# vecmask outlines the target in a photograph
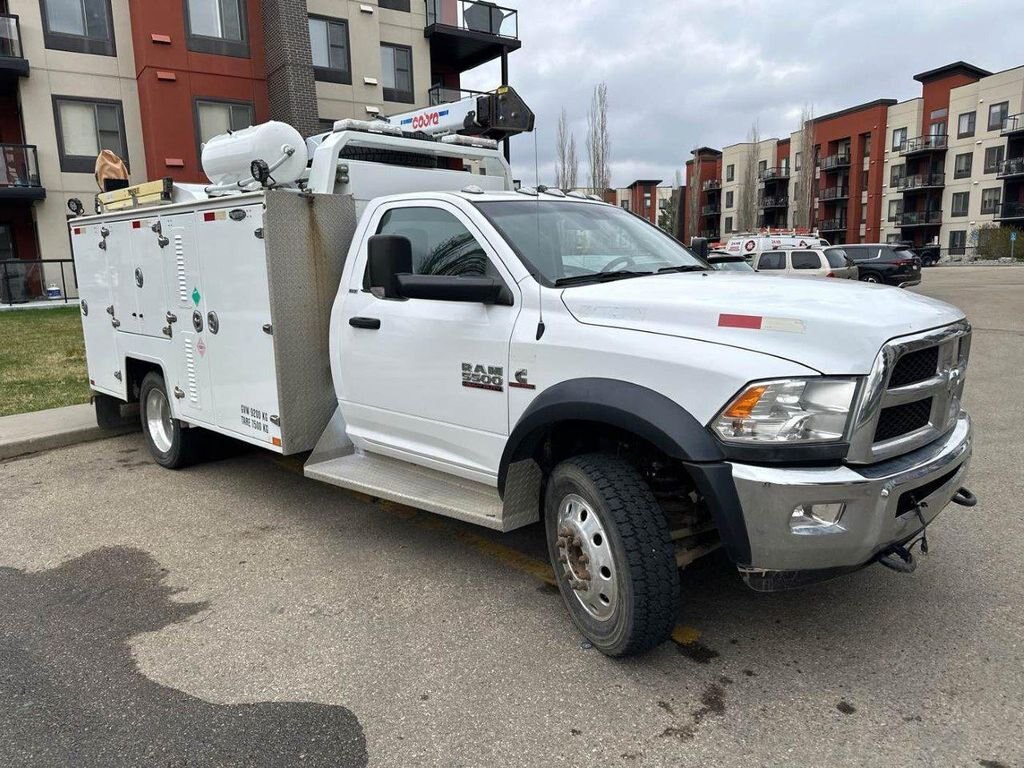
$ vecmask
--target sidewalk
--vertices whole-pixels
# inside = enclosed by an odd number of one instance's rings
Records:
[[[115,430],[102,430],[97,426],[94,409],[90,403],[22,414],[0,417],[0,460],[65,446],[102,439],[137,430],[137,425]]]

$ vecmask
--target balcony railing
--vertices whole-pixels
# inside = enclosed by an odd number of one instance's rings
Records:
[[[703,191],[713,191],[721,189],[721,181],[718,179],[711,179],[703,182],[701,186]]]
[[[721,206],[718,204],[710,204],[702,206],[701,211],[701,215],[706,216],[717,215],[721,213]]]
[[[0,144],[0,199],[41,199],[45,197],[39,173],[36,147],[31,145]]]
[[[820,200],[831,201],[846,199],[849,197],[849,188],[846,186],[837,186],[833,187],[828,187],[820,190],[819,196]]]
[[[1018,157],[1006,160],[1001,164],[998,171],[997,178],[1009,178],[1024,175],[1024,157]]]
[[[790,176],[790,171],[788,166],[781,166],[779,167],[772,167],[759,171],[759,180],[764,181],[770,181],[780,179],[788,179]]]
[[[518,15],[517,10],[500,6],[485,0],[426,0],[428,26],[439,25],[461,29],[467,31],[509,38],[518,40]]]
[[[851,157],[849,153],[838,153],[821,158],[820,163],[820,169],[827,171],[850,166],[851,162]]]
[[[1004,136],[1020,132],[1024,132],[1024,112],[1006,117],[1002,122],[1001,135]]]
[[[900,225],[904,227],[923,226],[940,225],[942,220],[942,210],[936,210],[934,211],[912,211],[902,213],[900,217]]]
[[[995,218],[998,220],[1019,220],[1024,219],[1024,202],[1003,202],[998,209]]]
[[[24,55],[20,34],[20,25],[18,16],[10,14],[0,13],[0,74],[5,74],[17,76],[27,76],[29,72],[29,64]]]
[[[759,208],[764,209],[768,209],[787,208],[789,203],[787,196],[769,196],[768,197],[764,197],[759,200]]]
[[[936,134],[915,137],[907,140],[900,144],[899,155],[910,155],[920,153],[946,150],[948,138],[946,134]]]
[[[78,285],[73,259],[42,260],[38,259],[14,259],[0,260],[0,304],[12,305],[36,301],[62,301],[66,304],[78,295]],[[57,285],[56,270],[60,270],[60,283]],[[59,288],[59,295],[52,289]]]
[[[718,240],[720,235],[719,230],[704,230],[699,232],[698,236],[704,238],[711,240]]]
[[[917,174],[898,178],[896,182],[896,189],[902,191],[908,191],[921,189],[938,188],[942,188],[944,185],[945,173],[932,173],[930,174]]]
[[[845,231],[847,228],[846,218],[834,218],[832,219],[826,219],[819,224],[819,230],[823,232],[834,232]]]
[[[428,90],[428,102],[429,106],[434,106],[456,102],[466,97],[484,95],[484,92],[465,89],[445,87],[443,86],[434,86]]]

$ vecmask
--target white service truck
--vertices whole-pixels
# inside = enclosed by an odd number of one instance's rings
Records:
[[[212,186],[168,185],[154,205],[113,192],[99,197],[101,213],[70,219],[90,377],[100,422],[109,423],[136,403],[146,440],[157,463],[179,469],[198,459],[211,431],[283,454],[308,453],[306,476],[505,532],[542,520],[561,594],[577,628],[609,656],[642,652],[668,638],[675,623],[682,566],[721,545],[750,587],[770,590],[801,585],[879,562],[906,572],[915,566],[911,548],[950,500],[971,507],[975,499],[963,486],[971,453],[971,423],[961,404],[971,340],[970,325],[955,306],[881,286],[715,272],[684,246],[636,216],[585,195],[514,187],[508,165],[492,143],[459,135],[414,137],[381,123],[340,122],[331,133],[315,138],[309,167],[301,138],[277,123],[212,140],[203,153]]]

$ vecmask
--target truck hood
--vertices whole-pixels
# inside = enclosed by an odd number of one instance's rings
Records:
[[[769,276],[719,272],[695,273],[655,275],[563,289],[562,303],[579,323],[635,330],[730,345],[794,361],[825,374],[867,374],[882,344],[893,338],[953,323],[965,315],[952,305],[892,287],[836,279]]]

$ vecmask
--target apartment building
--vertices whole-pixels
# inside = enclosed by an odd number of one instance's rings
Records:
[[[626,187],[609,189],[604,196],[606,201],[613,203],[643,218],[656,225],[659,223],[660,212],[671,204],[673,188],[669,186],[659,186],[662,180],[636,180]]]
[[[460,73],[497,58],[507,79],[507,55],[519,48],[517,11],[477,0],[143,0],[0,0],[0,205],[0,261],[26,263],[9,267],[0,302],[40,297],[50,282],[74,288],[69,247],[66,225],[67,201],[79,197],[89,209],[96,190],[92,167],[100,149],[111,149],[126,161],[132,183],[166,176],[180,182],[204,182],[200,159],[202,143],[214,135],[271,119],[289,122],[305,136],[325,130],[337,119],[387,115],[460,98]],[[47,259],[47,265],[27,264],[36,259]]]
[[[809,226],[836,243],[896,241],[918,245],[935,244],[955,255],[974,245],[980,226],[1024,224],[1024,66],[994,74],[962,61],[917,74],[922,95],[905,101],[879,99],[815,118],[806,128],[785,138],[725,146],[716,179],[703,177],[711,167],[707,159],[717,151],[703,146],[687,163],[688,188],[695,177],[701,179],[698,194],[707,196],[707,219],[684,221],[684,236],[714,236],[715,194],[721,194],[718,235],[722,239],[743,228]],[[745,191],[753,179],[748,167],[757,162],[757,203]],[[810,194],[801,194],[801,183],[810,185]],[[722,190],[708,196],[705,186]],[[805,135],[813,142],[804,148]]]

